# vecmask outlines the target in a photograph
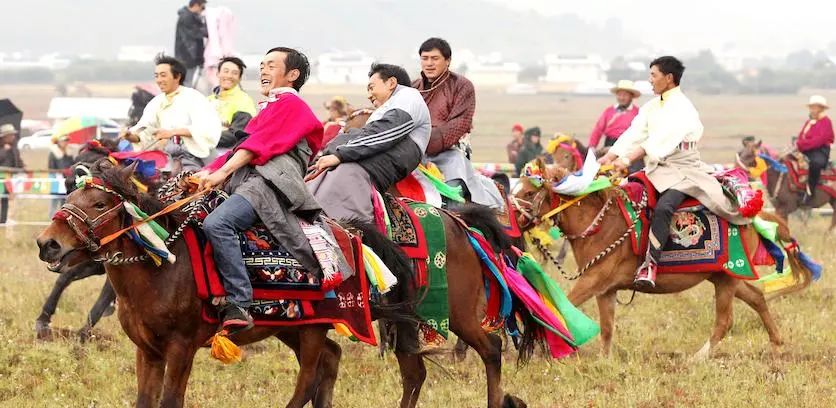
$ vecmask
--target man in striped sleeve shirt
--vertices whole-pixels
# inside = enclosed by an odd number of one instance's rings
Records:
[[[430,139],[431,128],[429,109],[418,91],[410,87],[409,76],[402,67],[388,64],[374,64],[371,69],[367,91],[369,99],[376,108],[363,128],[350,130],[346,133],[340,134],[325,147],[323,155],[311,168],[317,172],[329,170],[308,183],[308,187],[327,214],[334,219],[356,219],[367,222],[374,222],[374,215],[371,198],[372,187],[383,193],[415,169],[421,161]]]

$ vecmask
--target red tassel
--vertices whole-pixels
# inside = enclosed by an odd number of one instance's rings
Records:
[[[757,190],[752,198],[746,202],[744,206],[740,208],[740,211],[743,216],[749,218],[756,216],[761,210],[764,204],[763,196],[763,192],[761,190]]]

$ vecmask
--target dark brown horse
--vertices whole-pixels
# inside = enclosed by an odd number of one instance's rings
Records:
[[[599,311],[603,352],[609,353],[613,332],[616,295],[618,290],[633,289],[634,276],[641,259],[633,253],[631,246],[622,239],[629,226],[614,204],[602,213],[602,209],[609,201],[621,199],[613,188],[589,195],[555,215],[553,219],[565,235],[577,237],[570,240],[575,260],[579,266],[585,265],[579,269],[580,276],[568,295],[572,304],[579,306],[595,296]],[[758,313],[769,335],[770,342],[776,347],[782,344],[778,329],[770,313],[763,293],[755,286],[731,277],[721,270],[709,273],[693,273],[659,274],[655,288],[643,292],[653,294],[665,294],[681,292],[707,280],[715,285],[715,325],[708,341],[694,357],[705,358],[725,335],[732,322],[732,306],[734,297],[741,299]],[[517,195],[518,202],[525,207],[523,213],[530,214],[519,221],[521,225],[530,228],[534,226],[534,222],[572,198],[556,194],[549,187],[537,187],[524,177],[521,188]],[[811,282],[811,272],[802,265],[796,253],[790,252],[788,259],[797,283],[778,294],[785,294],[804,289]],[[786,222],[777,217],[762,212],[762,217],[779,223],[779,239],[785,242],[792,241]],[[568,173],[566,169],[541,165],[547,169],[547,183],[560,180]],[[753,228],[740,229],[749,248],[755,248],[759,238]],[[593,234],[585,235],[593,223],[606,226]]]
[[[187,383],[195,354],[217,331],[217,326],[205,323],[201,317],[202,302],[198,299],[186,245],[182,240],[175,240],[169,247],[179,261],[158,268],[147,262],[127,264],[106,261],[105,269],[119,300],[118,316],[123,329],[136,346],[137,406],[183,407]],[[479,322],[485,298],[481,260],[471,248],[465,231],[452,216],[442,213],[448,248],[457,248],[447,252],[450,330],[476,350],[484,362],[487,376],[487,406],[491,408],[525,406],[521,400],[502,393],[500,338],[484,331]],[[340,359],[340,346],[326,337],[331,325],[309,325],[286,328],[259,327],[231,336],[235,344],[247,344],[275,336],[293,348],[300,365],[295,388],[288,407],[301,407],[311,401],[315,407],[330,407]],[[90,225],[90,233],[94,239],[103,237],[123,227],[123,199],[135,203],[148,214],[157,212],[163,205],[155,199],[139,192],[129,180],[132,168],[103,168],[100,177],[113,192],[92,188],[80,189],[67,196],[67,204]],[[107,254],[121,253],[125,259],[141,255],[140,249],[127,238],[119,238],[99,248],[91,247],[70,226],[67,221],[56,220],[37,237],[41,260],[55,265],[79,254],[84,258],[108,258]],[[423,356],[413,350],[396,348],[395,353],[399,363],[403,384],[401,407],[415,407],[426,375]],[[364,228],[364,242],[380,255],[402,282],[409,282],[411,272],[398,248],[371,228]],[[159,220],[165,228],[172,232],[181,222],[175,217],[164,217]],[[488,231],[491,224],[489,216],[487,225],[479,225]],[[401,265],[392,264],[391,259],[401,259]]]
[[[803,192],[793,185],[789,174],[767,163],[766,176],[766,186],[767,194],[777,214],[786,219],[791,214],[802,207]],[[736,164],[746,170],[757,167],[756,159],[760,151],[760,142],[744,143],[744,148],[737,153]],[[821,207],[829,203],[833,211],[829,230],[832,232],[836,231],[836,199],[820,188],[815,191],[809,208],[816,208]],[[791,155],[777,160],[796,160]]]
[[[36,319],[35,328],[37,338],[45,340],[51,339],[53,333],[50,327],[51,318],[54,314],[62,294],[71,283],[92,276],[105,275],[103,264],[91,261],[81,263],[60,273],[50,293],[44,303],[41,313]],[[117,150],[117,143],[113,139],[102,140],[99,144],[91,142],[84,146],[76,159],[77,161],[71,168],[72,172],[65,180],[66,191],[71,192],[75,189],[75,180],[78,175],[87,175],[88,169],[98,160]],[[90,338],[93,328],[102,317],[112,314],[116,296],[109,282],[105,281],[98,297],[90,311],[84,325],[77,333],[82,342]]]

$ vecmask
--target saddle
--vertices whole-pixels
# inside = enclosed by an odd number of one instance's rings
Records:
[[[724,271],[731,276],[747,280],[758,279],[758,274],[753,266],[769,262],[755,263],[753,257],[757,248],[747,248],[741,232],[748,227],[734,225],[710,212],[697,199],[687,198],[677,209],[672,218],[670,227],[671,235],[662,252],[658,261],[659,273],[698,273]],[[617,200],[622,215],[629,226],[635,220],[635,229],[631,237],[631,247],[636,256],[642,257],[647,253],[650,222],[659,194],[642,171],[631,175],[627,184],[621,187],[625,193],[627,200]],[[647,205],[642,211],[636,211],[635,206],[647,191]]]
[[[789,184],[790,189],[795,192],[802,192],[806,191],[808,181],[809,165],[805,156],[800,152],[794,152],[786,156],[782,161],[788,169],[790,183]],[[832,161],[827,168],[822,171],[819,183],[817,188],[829,194],[832,197],[836,198],[836,169]]]

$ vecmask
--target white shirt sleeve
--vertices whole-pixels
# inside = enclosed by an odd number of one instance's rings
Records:
[[[130,133],[137,135],[140,139],[139,146],[144,149],[154,142],[153,132],[160,127],[157,116],[161,100],[159,96],[152,99],[145,107],[141,117],[137,124],[130,128]]]
[[[654,101],[651,101],[641,107],[637,115],[632,121],[629,127],[616,141],[609,151],[619,157],[628,157],[631,152],[638,146],[645,142],[648,138],[648,104]]]

